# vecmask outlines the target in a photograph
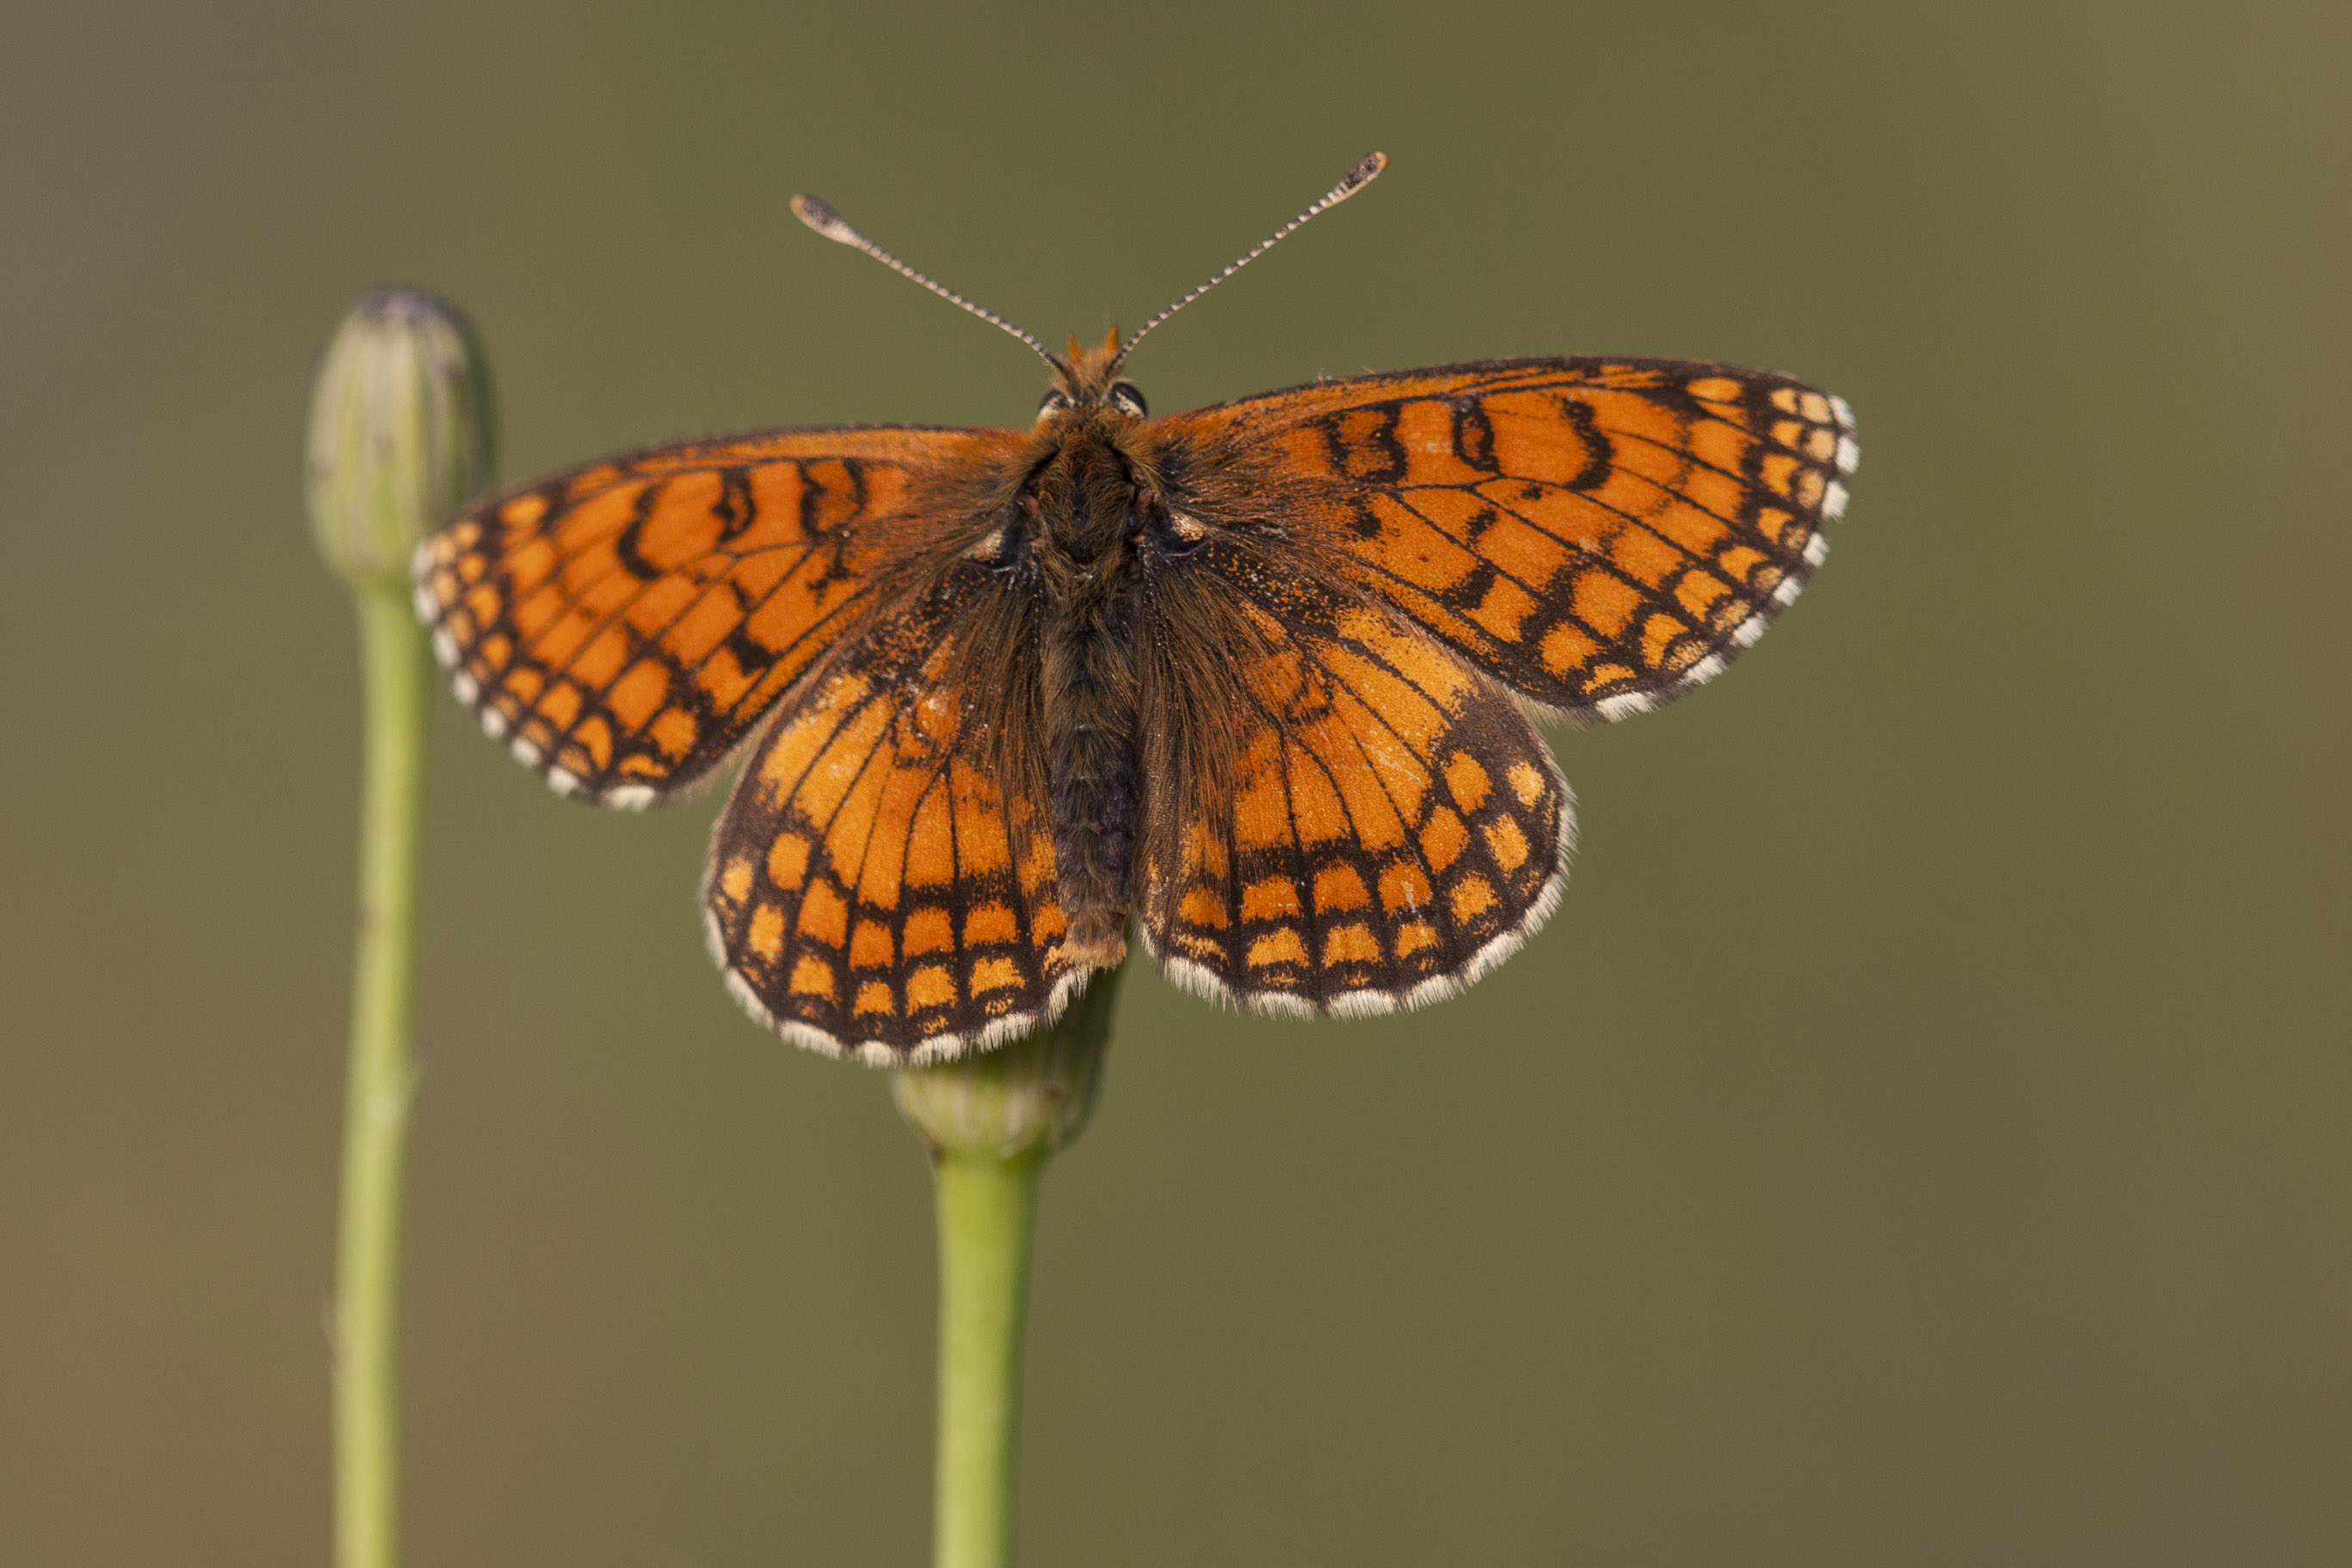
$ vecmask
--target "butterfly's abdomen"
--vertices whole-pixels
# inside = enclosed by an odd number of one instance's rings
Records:
[[[1073,963],[1108,967],[1122,959],[1137,812],[1133,736],[1137,708],[1129,658],[1108,627],[1065,626],[1048,640],[1045,673],[1054,850],[1068,931],[1065,957]]]
[[[1109,967],[1123,960],[1137,816],[1135,736],[1139,702],[1133,638],[1132,554],[1129,540],[1136,492],[1127,467],[1105,446],[1081,439],[1066,446],[1040,477],[1036,500],[1043,531],[1039,557],[1049,601],[1042,653],[1053,843],[1067,932],[1064,959],[1073,964]]]

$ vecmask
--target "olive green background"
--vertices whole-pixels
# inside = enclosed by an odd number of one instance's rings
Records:
[[[1793,370],[1853,400],[1865,458],[1834,554],[1802,602],[1722,680],[1655,716],[1556,740],[1581,800],[1584,844],[1565,906],[1532,946],[1462,1000],[1402,1020],[1308,1026],[1239,1019],[1133,975],[1097,1122],[1047,1177],[1036,1269],[1021,1533],[1027,1563],[2297,1564],[2352,1557],[2352,1223],[2345,780],[2352,16],[2341,5],[1268,6],[71,6],[47,0],[0,23],[0,1562],[29,1564],[311,1564],[327,1553],[326,1294],[349,945],[357,737],[351,609],[312,555],[298,499],[310,358],[364,286],[430,284],[475,314],[496,363],[509,479],[651,438],[770,423],[1025,421],[1043,383],[1025,351],[793,221],[786,197],[812,189],[913,262],[1044,335],[1139,322],[1381,147],[1391,173],[1155,336],[1132,368],[1160,411],[1354,370],[1528,352],[1675,353]],[[740,1018],[703,955],[692,899],[713,798],[638,819],[559,802],[441,700],[433,763],[404,1330],[409,1558],[415,1565],[916,1563],[928,1542],[931,1268],[926,1170],[876,1073],[798,1053]]]

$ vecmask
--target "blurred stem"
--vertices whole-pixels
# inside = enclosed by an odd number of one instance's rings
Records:
[[[934,1568],[1004,1568],[1011,1562],[1026,1283],[1038,1179],[1048,1158],[1080,1131],[1092,1108],[1116,996],[1118,971],[1098,973],[1057,1023],[1035,1034],[963,1061],[899,1072],[893,1092],[900,1109],[929,1145],[934,1163],[940,1258],[939,1378],[934,1538]]]
[[[394,1568],[397,1562],[397,1426],[395,1340],[399,1228],[404,1141],[415,1079],[410,1057],[417,871],[430,672],[426,640],[403,587],[367,584],[357,586],[364,693],[364,752],[355,976],[346,1097],[339,1251],[333,1320],[336,1568]]]

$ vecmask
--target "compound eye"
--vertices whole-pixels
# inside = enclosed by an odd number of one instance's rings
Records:
[[[1041,421],[1054,415],[1066,410],[1070,405],[1069,398],[1058,389],[1047,391],[1042,398],[1036,417]]]
[[[1108,393],[1108,400],[1115,406],[1139,419],[1148,417],[1148,409],[1142,394],[1133,384],[1124,381],[1113,383]]]

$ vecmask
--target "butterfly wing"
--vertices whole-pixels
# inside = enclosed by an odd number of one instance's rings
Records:
[[[1206,521],[1246,527],[1274,521],[1342,563],[1343,571],[1478,668],[1545,707],[1571,718],[1630,716],[1712,678],[1793,599],[1828,549],[1822,528],[1842,514],[1859,452],[1846,404],[1786,376],[1693,362],[1555,358],[1497,361],[1331,381],[1181,414],[1160,422],[1177,500]]]
[[[1146,832],[1138,915],[1146,941],[1173,980],[1201,993],[1267,1011],[1349,1015],[1392,1011],[1448,996],[1515,951],[1557,904],[1572,837],[1572,800],[1548,749],[1511,699],[1390,609],[1236,543],[1214,543],[1202,554],[1224,586],[1177,605],[1160,639],[1186,666],[1147,676],[1147,732]]]
[[[1017,655],[1034,642],[1030,604],[997,573],[965,563],[916,606],[875,626],[791,698],[748,764],[716,828],[704,898],[709,940],[734,994],[754,1016],[804,1046],[886,1066],[947,1059],[1024,1034],[1058,1013],[1089,972],[1061,963],[1063,932],[1036,727],[1040,708],[1035,661]]]
[[[973,507],[957,485],[991,473],[1015,436],[1004,431],[854,427],[782,431],[666,445],[553,475],[478,503],[420,547],[414,568],[417,605],[460,698],[559,792],[621,807],[641,807],[689,784],[726,756],[772,701],[887,597],[890,570],[958,546],[954,531]]]

